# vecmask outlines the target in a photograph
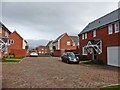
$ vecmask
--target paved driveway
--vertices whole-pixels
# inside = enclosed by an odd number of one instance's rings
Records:
[[[60,58],[46,57],[27,57],[23,62],[17,63],[4,63],[2,64],[3,72],[3,79],[2,77],[3,83],[3,88],[96,88],[101,87],[105,85],[113,84],[117,84],[118,82],[118,68],[106,66],[93,65],[75,64],[67,64],[60,61]]]

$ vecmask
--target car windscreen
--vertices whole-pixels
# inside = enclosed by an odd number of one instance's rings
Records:
[[[75,58],[75,54],[73,53],[68,53],[68,57]]]

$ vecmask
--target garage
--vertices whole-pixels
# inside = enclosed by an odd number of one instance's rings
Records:
[[[107,47],[107,63],[108,65],[120,67],[120,59],[119,61],[120,57],[119,54],[120,56],[120,46],[115,46],[113,47]]]

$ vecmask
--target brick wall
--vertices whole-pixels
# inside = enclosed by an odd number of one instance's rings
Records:
[[[47,48],[43,47],[38,47],[37,50],[38,54],[47,54]]]
[[[70,50],[76,50],[76,46],[73,46],[73,43],[69,36],[66,34],[67,35],[63,35],[65,36],[61,38],[60,41],[60,51],[61,49]],[[70,45],[67,45],[67,41],[71,42],[70,43]]]
[[[15,54],[15,57],[26,57],[28,55],[27,50],[23,49],[11,49],[10,52]]]
[[[14,40],[14,44],[11,44],[9,47],[9,49],[22,49],[23,39],[15,32],[13,32],[13,33],[9,35],[9,39]]]

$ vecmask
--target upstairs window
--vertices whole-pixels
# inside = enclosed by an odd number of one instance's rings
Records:
[[[14,44],[14,40],[9,40],[9,44]]]
[[[96,30],[94,30],[93,33],[93,37],[96,37]]]
[[[112,24],[111,23],[108,27],[108,34],[112,34],[113,32]]]
[[[69,40],[68,42],[67,40],[67,45],[71,45]]]
[[[84,39],[84,34],[82,34],[82,39]]]
[[[119,22],[116,22],[114,25],[115,29],[115,33],[119,32]]]
[[[87,33],[85,33],[85,39],[87,39]]]
[[[5,35],[7,38],[8,36],[8,32],[6,30]]]

